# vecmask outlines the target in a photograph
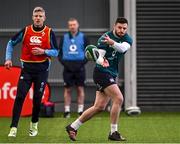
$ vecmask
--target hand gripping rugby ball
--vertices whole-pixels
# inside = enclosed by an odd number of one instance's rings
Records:
[[[98,48],[94,45],[88,45],[87,47],[86,45],[85,51],[85,55],[87,59],[88,60],[92,61],[96,61],[98,59],[99,55]]]

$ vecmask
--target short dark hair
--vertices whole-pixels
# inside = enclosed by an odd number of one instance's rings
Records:
[[[77,21],[78,23],[78,20],[76,18],[72,17],[70,18],[69,18],[68,22],[71,21]]]
[[[122,24],[127,23],[128,25],[128,20],[126,18],[122,17],[118,17],[116,20],[115,24],[120,23],[124,23]]]

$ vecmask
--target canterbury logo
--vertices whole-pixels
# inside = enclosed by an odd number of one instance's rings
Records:
[[[31,36],[30,39],[31,44],[32,43],[41,44],[43,42],[39,39],[41,39],[41,37],[35,36]]]

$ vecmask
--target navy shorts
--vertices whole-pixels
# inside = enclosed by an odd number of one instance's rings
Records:
[[[85,78],[85,68],[83,67],[78,70],[80,71],[73,71],[75,72],[71,71],[67,70],[69,69],[64,69],[63,73],[64,85],[66,87],[71,87],[75,85],[76,86],[84,86]]]
[[[116,84],[116,80],[114,79],[117,79],[108,73],[103,72],[101,71],[97,68],[94,69],[93,78],[95,85],[96,83],[97,91],[102,91],[102,93],[104,89],[109,86],[113,84]]]

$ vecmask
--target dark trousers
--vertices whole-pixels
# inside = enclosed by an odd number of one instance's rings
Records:
[[[12,122],[10,127],[17,127],[18,125],[18,123],[22,109],[23,104],[26,96],[28,92],[31,87],[32,83],[34,84],[33,104],[32,114],[32,118],[31,120],[33,123],[38,122],[39,118],[40,106],[46,83],[47,83],[48,73],[48,71],[38,72],[28,72],[23,69],[22,69],[20,77],[18,82],[16,99],[15,100],[13,109],[13,113]]]

